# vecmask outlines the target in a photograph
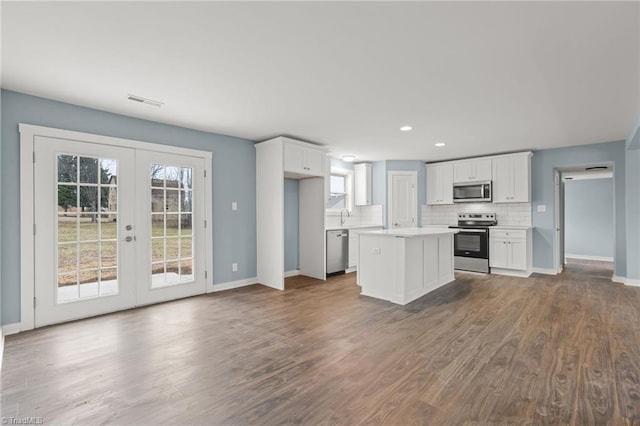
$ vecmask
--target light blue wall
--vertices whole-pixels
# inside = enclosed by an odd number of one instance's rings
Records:
[[[14,323],[20,321],[20,282],[19,231],[20,227],[19,194],[19,142],[18,123],[24,123],[196,149],[213,152],[212,168],[213,196],[213,283],[220,283],[256,277],[256,183],[255,150],[253,141],[183,128],[72,105],[9,91],[2,91],[2,126],[1,165],[2,199],[1,213],[3,220],[1,225],[2,241],[1,277],[2,281],[2,324]],[[238,201],[239,211],[231,211],[231,201]],[[230,265],[238,262],[239,271],[232,274]]]
[[[626,278],[640,280],[640,149],[635,148],[626,150],[626,177],[627,181],[626,194],[626,199],[627,241],[627,254],[628,258]],[[636,132],[636,139],[640,139],[640,132]],[[640,145],[631,145],[635,147]]]
[[[386,229],[387,222],[386,216],[387,204],[387,190],[386,192],[387,180],[386,161],[378,161],[372,163],[372,205],[381,205],[382,207],[383,224]]]
[[[284,256],[285,260],[284,269],[285,272],[296,270],[299,266],[299,181],[292,179],[284,179]]]
[[[613,178],[604,179],[574,180],[565,182],[565,254],[614,258],[614,211]]]
[[[554,183],[554,169],[569,166],[578,166],[605,163],[612,163],[614,167],[614,186],[615,238],[614,252],[615,264],[615,275],[626,277],[627,263],[626,230],[625,185],[625,141],[613,142],[538,151],[534,152],[532,160],[532,220],[534,228],[533,233],[533,264],[534,268],[550,269],[554,268]],[[537,205],[546,205],[546,212],[537,211]]]

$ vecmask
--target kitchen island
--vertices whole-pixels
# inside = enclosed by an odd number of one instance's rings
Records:
[[[459,230],[444,228],[403,228],[360,232],[359,263],[357,275],[358,284],[362,287],[361,294],[367,296],[390,301],[394,303],[404,305],[454,280],[453,259],[453,236]]]

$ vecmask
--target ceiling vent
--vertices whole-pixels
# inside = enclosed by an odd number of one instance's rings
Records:
[[[164,103],[159,101],[146,98],[136,95],[128,94],[127,100],[128,98],[128,100],[153,106],[158,108],[162,106]]]
[[[606,166],[591,166],[593,167],[589,167],[585,168],[585,171],[597,171],[608,170],[608,167]]]

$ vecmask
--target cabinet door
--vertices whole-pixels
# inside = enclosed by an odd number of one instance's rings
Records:
[[[511,176],[512,184],[512,188],[511,202],[530,202],[530,157],[527,155],[512,157],[512,172]]]
[[[427,205],[435,205],[439,204],[441,196],[440,193],[440,188],[438,176],[439,169],[438,165],[426,165],[426,201]]]
[[[493,160],[493,180],[492,185],[493,195],[493,202],[498,203],[505,203],[512,202],[513,194],[513,181],[512,177],[513,161],[509,156],[505,158],[498,158]]]
[[[527,270],[527,264],[526,240],[513,239],[515,240],[508,240],[509,253],[509,257],[508,262],[509,269],[520,270]]]
[[[453,204],[453,165],[451,162],[446,164],[442,164],[438,166],[438,179],[440,195],[439,196],[440,201],[439,204]]]
[[[474,163],[471,161],[463,161],[459,162],[454,162],[453,164],[454,178],[454,183],[468,182],[473,180],[474,170]]]
[[[350,232],[349,237],[349,243],[348,258],[349,256],[348,264],[349,268],[357,267],[358,262],[359,240],[358,234]]]
[[[473,174],[472,181],[488,181],[492,180],[492,159],[479,159],[474,161]]]
[[[284,172],[298,173],[300,174],[305,173],[304,165],[303,167],[304,160],[303,160],[305,148],[294,144],[284,143]]]
[[[368,164],[358,164],[354,166],[355,193],[354,200],[356,206],[366,206],[371,205],[371,166]]]
[[[316,176],[324,176],[324,157],[325,155],[323,151],[318,150],[310,148],[303,148],[303,172],[306,174]]]
[[[507,240],[503,239],[494,238],[490,238],[490,266],[497,268],[508,268],[508,247]]]

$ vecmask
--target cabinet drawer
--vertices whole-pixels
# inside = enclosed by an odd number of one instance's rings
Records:
[[[526,230],[498,230],[490,229],[490,238],[498,238],[502,239],[506,238],[511,239],[526,239]]]

